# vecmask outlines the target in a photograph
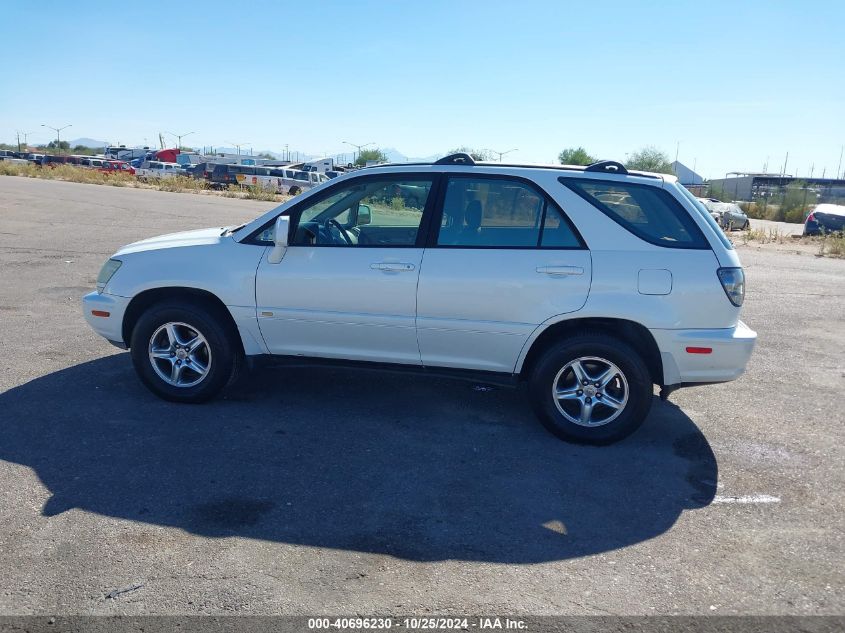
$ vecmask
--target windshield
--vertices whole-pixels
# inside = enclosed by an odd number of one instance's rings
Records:
[[[718,237],[724,246],[728,249],[733,249],[733,245],[718,225],[716,221],[702,203],[690,192],[683,185],[677,184],[677,188],[692,205],[696,210],[705,220],[709,224],[713,231]]]

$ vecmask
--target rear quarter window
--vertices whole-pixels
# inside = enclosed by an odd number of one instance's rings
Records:
[[[626,182],[560,177],[560,182],[631,233],[648,242],[662,247],[700,249],[710,248],[708,243],[695,221],[684,208],[669,192],[654,186]]]

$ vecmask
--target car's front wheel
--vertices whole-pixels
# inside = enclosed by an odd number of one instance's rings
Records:
[[[530,378],[530,393],[535,412],[548,430],[564,440],[592,444],[608,444],[619,440],[634,432],[643,422],[651,406],[652,394],[652,383],[648,370],[639,354],[625,342],[601,333],[587,333],[562,340],[547,350],[535,365]]]
[[[131,336],[131,354],[134,366],[142,382],[155,394],[164,399],[177,402],[196,403],[207,401],[216,395],[230,382],[234,380],[241,363],[242,352],[233,334],[215,311],[201,305],[179,302],[169,302],[153,305],[139,319]]]

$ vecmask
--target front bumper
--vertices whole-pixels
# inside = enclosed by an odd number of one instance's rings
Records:
[[[657,329],[651,330],[660,351],[663,365],[664,385],[670,386],[691,383],[703,383],[726,382],[738,378],[744,371],[756,344],[757,334],[740,320],[735,328],[726,329],[690,330],[673,330]],[[708,349],[710,353],[701,353]]]
[[[131,299],[114,295],[102,294],[95,291],[85,295],[82,299],[83,314],[87,322],[95,332],[119,347],[126,347],[126,343],[123,339],[122,329],[124,314]]]

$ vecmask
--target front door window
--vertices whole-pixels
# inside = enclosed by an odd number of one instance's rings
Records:
[[[416,245],[424,208],[428,201],[432,186],[432,179],[415,177],[404,179],[369,180],[347,186],[303,209],[297,218],[291,246],[331,246],[412,247]]]

